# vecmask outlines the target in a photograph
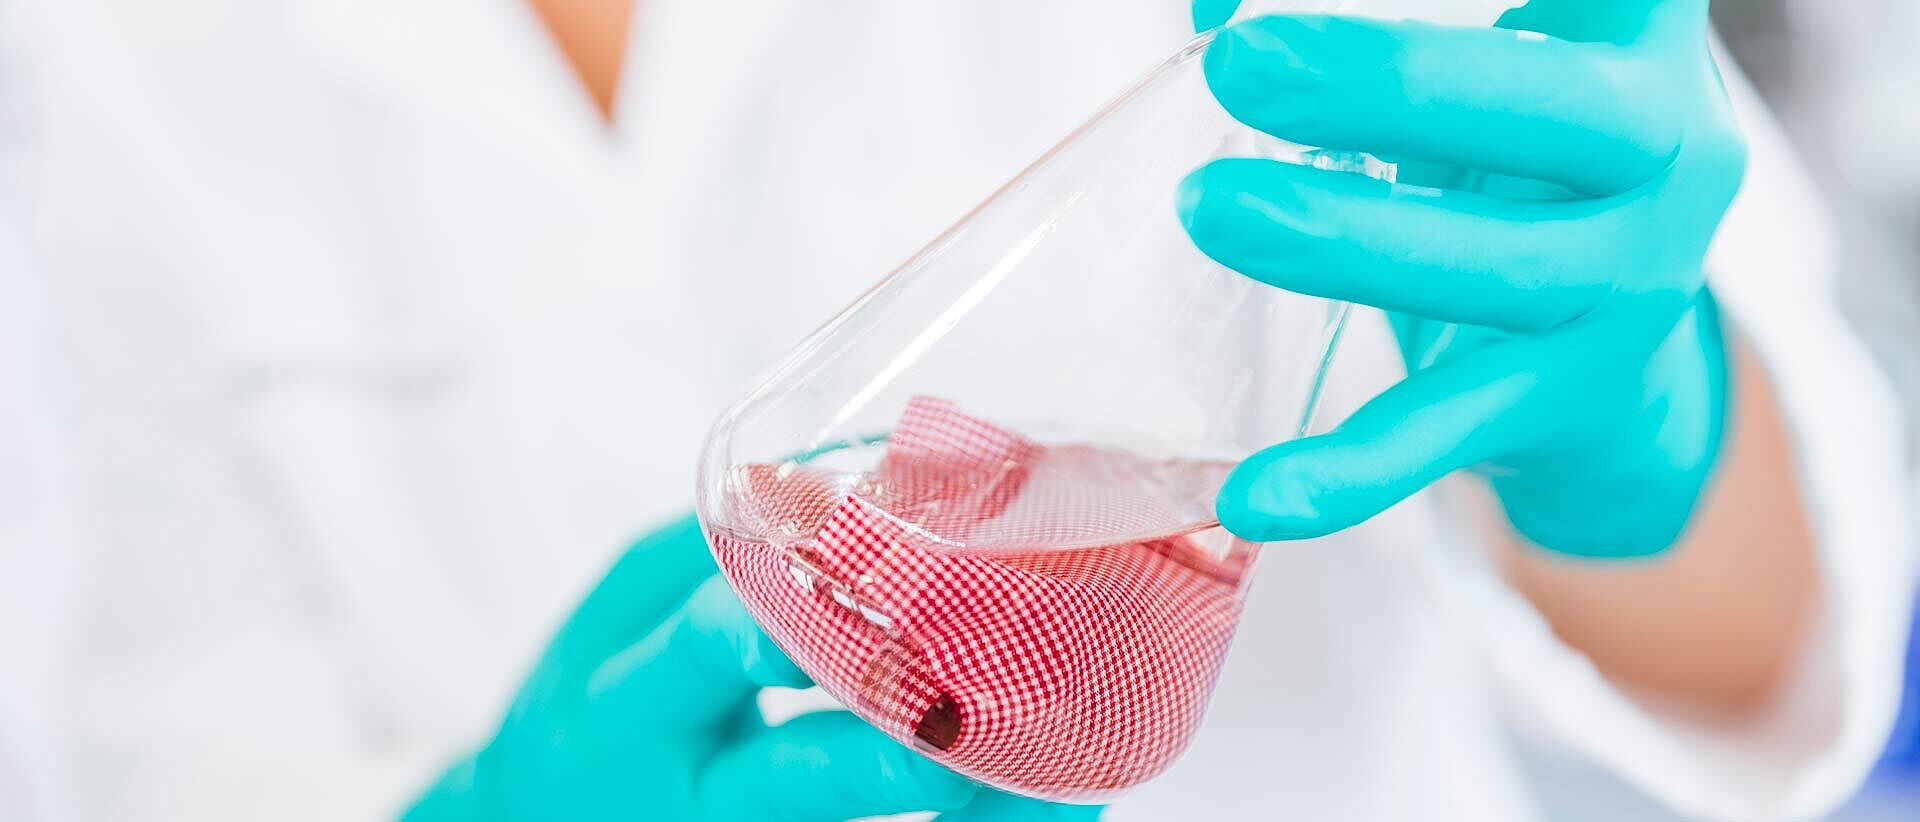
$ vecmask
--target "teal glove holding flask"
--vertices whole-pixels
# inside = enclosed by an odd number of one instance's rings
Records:
[[[1373,154],[1398,165],[1397,182],[1258,159],[1217,160],[1193,172],[1178,191],[1180,216],[1199,249],[1230,268],[1279,287],[1387,309],[1410,375],[1325,434],[1274,446],[1243,462],[1217,499],[1221,522],[1246,539],[1310,538],[1357,524],[1457,469],[1486,476],[1516,530],[1549,551],[1589,557],[1639,557],[1668,550],[1685,527],[1715,462],[1727,418],[1727,349],[1701,267],[1709,243],[1742,178],[1746,152],[1710,51],[1706,0],[1549,1],[1512,10],[1491,30],[1317,16],[1256,17],[1221,30],[1204,59],[1208,84],[1237,119],[1289,142]],[[1196,23],[1218,24],[1233,4],[1197,4]]]

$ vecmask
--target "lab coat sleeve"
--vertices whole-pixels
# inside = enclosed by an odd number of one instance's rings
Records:
[[[1495,680],[1520,732],[1602,768],[1689,818],[1721,820],[1790,820],[1818,818],[1849,796],[1869,772],[1897,713],[1912,587],[1914,494],[1903,421],[1894,392],[1840,312],[1835,293],[1845,287],[1813,187],[1793,161],[1785,140],[1739,76],[1727,78],[1752,146],[1749,174],[1709,257],[1710,281],[1732,327],[1738,328],[1769,371],[1795,446],[1799,483],[1817,547],[1824,608],[1784,692],[1757,721],[1734,729],[1712,727],[1639,703],[1607,682],[1583,655],[1559,642],[1538,612],[1479,559],[1460,554],[1451,601],[1473,635],[1482,638]]]

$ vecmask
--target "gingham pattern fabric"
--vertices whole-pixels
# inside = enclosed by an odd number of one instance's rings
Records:
[[[917,524],[924,532],[953,543],[964,541],[976,526],[995,520],[1020,493],[1032,465],[1042,452],[1036,445],[1011,432],[959,413],[948,401],[918,397],[909,403],[891,437],[879,470],[858,489],[887,510],[894,518]]]
[[[921,535],[951,547],[977,551],[1029,552],[1039,548],[1095,547],[1119,541],[1182,534],[1212,520],[1212,499],[1232,466],[1221,462],[1188,460],[1149,460],[1125,452],[1079,444],[1039,446],[1014,433],[962,413],[946,400],[921,397],[909,402],[878,471],[860,481],[852,490],[885,510],[890,517],[916,526]]]
[[[1143,781],[1170,765],[1197,727],[1239,614],[1247,551],[1220,558],[1189,534],[1058,551],[1046,528],[1047,507],[1026,497],[1044,491],[1041,472],[1053,451],[931,400],[915,400],[889,441],[888,452],[872,475],[852,481],[794,467],[742,466],[733,486],[760,496],[738,506],[758,512],[758,524],[792,517],[767,534],[794,534],[794,538],[750,539],[729,530],[709,529],[719,565],[770,636],[821,686],[879,728],[971,777],[1004,789],[1051,799],[1093,801]],[[939,522],[957,542],[1019,515],[1008,532],[1032,538],[1024,551],[1002,543],[990,551],[958,550],[929,538],[918,523]],[[1124,471],[1148,464],[1127,455],[1074,445],[1065,464],[1081,466],[1092,485],[1111,486]],[[1078,500],[1059,529],[1068,536],[1114,531],[1081,521],[1101,514],[1096,495]],[[1194,476],[1219,476],[1216,465]],[[1126,522],[1127,512],[1104,512]]]

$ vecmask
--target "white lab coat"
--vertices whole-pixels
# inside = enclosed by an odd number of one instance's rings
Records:
[[[531,11],[515,0],[53,1],[8,10],[0,214],[0,775],[0,814],[87,819],[348,819],[391,813],[457,752],[481,739],[556,622],[630,536],[688,507],[694,454],[707,424],[759,368],[976,202],[1186,36],[1185,3],[644,2],[612,131],[600,124]],[[1823,552],[1827,613],[1792,697],[1753,729],[1711,730],[1639,705],[1608,685],[1493,574],[1440,495],[1426,494],[1346,535],[1270,551],[1207,727],[1184,762],[1116,807],[1111,819],[1238,818],[1489,820],[1661,818],[1659,803],[1718,819],[1806,817],[1840,798],[1865,771],[1893,710],[1909,563],[1903,519],[1909,510],[1894,403],[1830,300],[1836,273],[1812,194],[1750,98],[1742,97],[1758,148],[1752,180],[1714,253],[1720,298],[1772,367],[1801,448],[1799,466]],[[1397,376],[1388,335],[1364,317],[1341,358],[1342,410]]]

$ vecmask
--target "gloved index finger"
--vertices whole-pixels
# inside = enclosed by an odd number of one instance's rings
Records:
[[[1222,106],[1243,123],[1284,139],[1308,145],[1461,166],[1554,183],[1587,195],[1606,196],[1630,190],[1655,177],[1675,155],[1685,131],[1686,115],[1677,98],[1685,84],[1640,53],[1608,43],[1578,43],[1526,32],[1320,16],[1269,16],[1237,23],[1220,32],[1203,58],[1207,82]]]
[[[1224,159],[1207,164],[1182,182],[1177,209],[1195,247],[1227,267],[1279,288],[1434,318],[1519,331],[1544,331],[1586,313],[1634,275],[1651,281],[1667,274],[1663,269],[1621,272],[1613,265],[1621,235],[1618,214],[1597,201],[1540,202],[1512,201],[1459,191],[1428,191],[1349,174],[1256,159]]]
[[[714,576],[695,589],[682,606],[644,638],[610,657],[593,671],[586,683],[589,701],[595,708],[642,727],[669,732],[706,727],[729,717],[761,687],[805,687],[811,684],[805,675],[756,625],[722,577]]]

